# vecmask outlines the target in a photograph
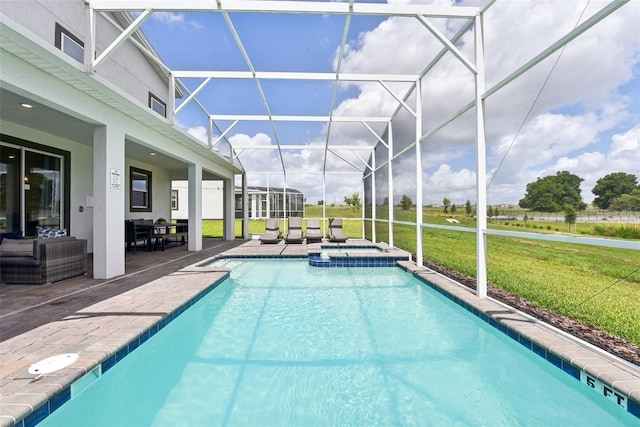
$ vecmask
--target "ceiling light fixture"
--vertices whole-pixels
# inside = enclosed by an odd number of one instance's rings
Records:
[[[32,109],[33,107],[33,105],[26,103],[21,103],[20,105],[24,108],[28,109]]]
[[[157,154],[154,152],[150,152],[151,157],[152,156],[155,156]]]

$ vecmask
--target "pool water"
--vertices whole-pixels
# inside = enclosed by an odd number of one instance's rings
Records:
[[[88,426],[144,426],[148,425],[239,426],[393,426],[406,425],[455,426],[483,425],[488,426],[594,426],[637,425],[637,419],[605,400],[579,382],[398,268],[348,268],[320,269],[309,266],[306,260],[222,260],[214,264],[233,268],[231,276],[77,396],[45,419],[41,425]]]

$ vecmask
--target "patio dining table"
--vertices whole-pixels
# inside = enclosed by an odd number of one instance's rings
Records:
[[[156,244],[152,245],[152,239],[155,239],[155,243],[157,243],[157,239],[164,239],[167,234],[169,234],[171,229],[184,224],[170,223],[153,224],[135,223],[136,230],[144,230],[147,234],[147,251],[155,250]]]

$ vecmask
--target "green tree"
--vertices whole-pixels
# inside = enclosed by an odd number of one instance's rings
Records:
[[[624,194],[611,200],[611,205],[610,203],[609,209],[613,211],[640,211],[640,188],[634,190],[629,194]]]
[[[403,210],[407,210],[414,206],[414,205],[411,199],[407,195],[403,195],[401,200],[400,203],[401,206]]]
[[[451,214],[455,214],[455,213],[457,209],[456,204],[452,204],[450,209],[451,213]]]
[[[385,198],[383,201],[382,205],[384,206],[388,206],[389,204],[389,199],[390,198],[386,197]]]
[[[359,198],[359,193],[353,193],[351,197],[344,197],[344,201],[347,205],[351,206],[355,209],[360,207],[361,205],[360,196]]]
[[[583,179],[566,171],[563,171],[556,174],[537,179],[537,181],[527,184],[525,197],[519,201],[520,208],[544,212],[561,212],[567,204],[573,206],[578,210],[584,210],[586,206],[580,194],[580,184]]]
[[[324,202],[323,200],[319,200],[317,203],[317,205],[321,206],[325,203]]]
[[[467,200],[465,206],[465,212],[467,216],[470,216],[472,213],[472,206],[470,200]]]
[[[637,178],[635,175],[622,172],[615,172],[607,175],[599,179],[592,190],[592,193],[597,196],[594,200],[595,205],[602,209],[608,209],[613,199],[617,198],[625,194],[629,194],[635,189],[640,188],[638,185]]]
[[[449,212],[449,208],[451,204],[451,201],[449,199],[445,197],[443,200],[444,209],[444,213],[448,213]]]
[[[492,217],[494,216],[494,212],[492,206],[490,205],[487,206],[487,212],[486,210],[487,217]]]
[[[572,205],[565,205],[564,210],[564,215],[565,223],[567,224],[567,228],[569,232],[573,231],[575,227],[575,225],[577,218],[577,213],[576,208]]]

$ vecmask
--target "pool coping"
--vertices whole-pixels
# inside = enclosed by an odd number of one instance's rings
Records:
[[[6,381],[14,381],[17,392],[9,396],[3,395],[0,404],[0,426],[17,425],[23,427],[34,425],[70,399],[73,384],[97,371],[101,375],[229,276],[229,270],[207,265],[218,259],[238,259],[309,258],[302,253],[277,255],[240,253],[231,250],[199,262],[166,276],[81,310],[75,315],[36,329],[0,344],[0,355],[6,355],[6,343],[24,348],[24,355],[14,362],[12,374],[4,377],[1,386],[7,386]],[[399,261],[396,265],[499,330],[611,401],[625,396],[628,412],[640,419],[640,368],[502,303],[490,298],[480,298],[470,289],[432,270],[419,267],[412,261]],[[52,355],[70,352],[79,353],[80,359],[70,367],[39,377],[25,373],[29,365]],[[120,307],[121,312],[136,317],[133,321],[113,322],[113,307]],[[30,352],[28,347],[43,346],[43,337],[49,337],[45,352]],[[85,335],[74,330],[85,326]],[[141,295],[147,299],[136,305]],[[56,337],[60,342],[52,342],[50,336]],[[178,278],[181,286],[176,286]]]
[[[11,390],[13,394],[2,394],[0,402],[0,426],[16,426],[25,427],[37,424],[62,405],[71,399],[73,384],[92,375],[99,377],[137,348],[228,277],[231,270],[217,267],[203,266],[198,262],[173,273],[80,310],[73,315],[45,325],[0,343],[0,355],[9,359],[8,366],[13,371],[4,376],[0,384],[4,391]],[[49,374],[39,375],[28,374],[27,369],[30,365],[53,355],[76,352],[80,358],[70,366]]]
[[[412,262],[398,262],[398,266],[443,295],[494,327],[539,356],[545,359],[587,387],[640,420],[640,368],[586,342],[490,297],[480,298],[469,288],[451,279],[425,267],[421,268]],[[619,402],[624,398],[624,405]]]

